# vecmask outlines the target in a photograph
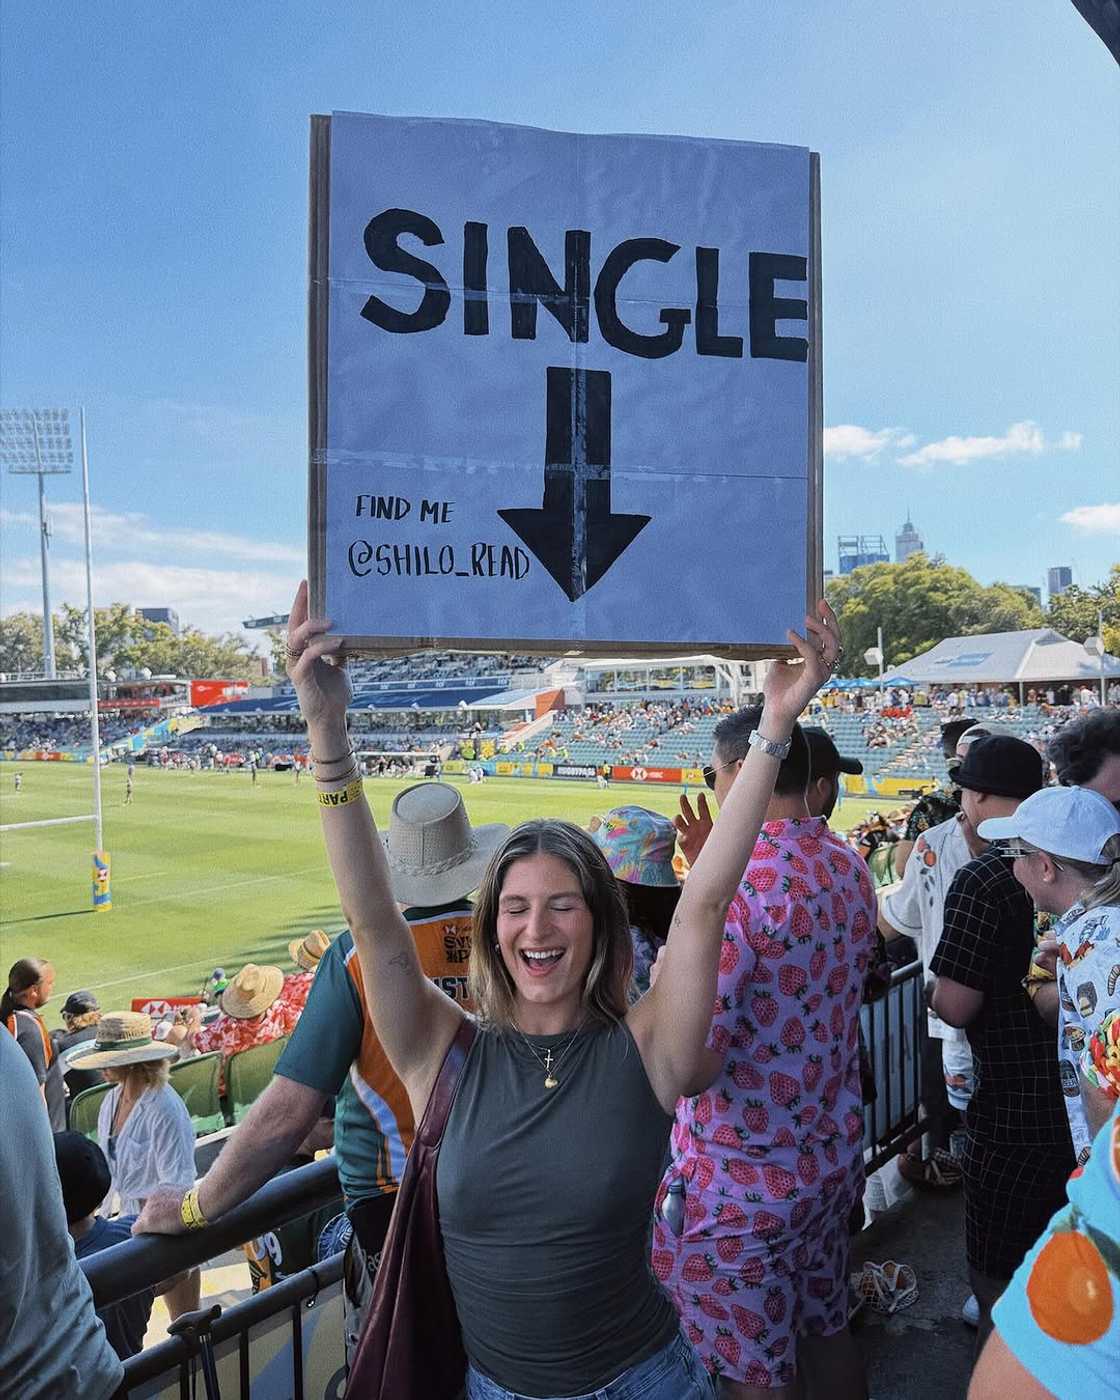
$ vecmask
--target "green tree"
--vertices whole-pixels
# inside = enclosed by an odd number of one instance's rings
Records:
[[[1076,641],[1082,642],[1098,632],[1098,616],[1103,613],[1103,633],[1106,649],[1114,655],[1120,654],[1120,563],[1112,564],[1107,580],[1100,585],[1084,588],[1074,585],[1051,600],[1046,621],[1054,630]]]
[[[42,629],[41,616],[20,611],[0,620],[0,672],[9,673],[42,671],[43,662]]]
[[[967,570],[946,564],[942,557],[916,553],[900,564],[886,563],[866,566],[830,582],[826,595],[838,613],[846,654],[840,672],[847,676],[869,676],[877,670],[864,661],[864,651],[876,645],[877,628],[882,627],[887,666],[898,666],[947,637],[999,631],[1014,631],[1043,625],[1042,613],[1032,595],[1004,583],[982,586]]]

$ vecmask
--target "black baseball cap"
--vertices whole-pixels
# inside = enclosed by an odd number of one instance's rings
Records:
[[[831,737],[823,728],[816,726],[801,726],[809,745],[810,755],[810,772],[811,780],[833,773],[843,773],[851,775],[858,775],[864,772],[862,763],[854,758],[842,756],[837,749]]]
[[[996,796],[1025,799],[1045,786],[1042,756],[1032,745],[1011,735],[979,735],[968,747],[964,758],[952,776],[958,787]]]
[[[100,1010],[100,1003],[91,990],[78,990],[69,994],[61,1009],[63,1016],[77,1016]]]
[[[99,1146],[83,1134],[70,1131],[54,1133],[55,1158],[68,1224],[72,1224],[93,1214],[109,1192],[111,1180],[109,1168],[104,1154]]]

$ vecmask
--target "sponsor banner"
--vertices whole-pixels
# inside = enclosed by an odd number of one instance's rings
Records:
[[[499,761],[494,764],[495,774],[502,776],[508,776],[513,774],[516,770],[516,765],[508,761]]]
[[[443,772],[450,775],[459,774],[463,774],[466,770],[466,763],[460,759],[458,760],[448,760],[443,765]]]
[[[558,763],[554,765],[541,765],[542,771],[546,767],[551,767],[552,776],[559,778],[592,779],[596,777],[599,770],[595,764],[582,764]]]
[[[131,1011],[148,1014],[155,1020],[159,1020],[179,1008],[202,1004],[202,997],[196,996],[138,997],[131,999]]]
[[[544,777],[553,776],[554,765],[549,762],[541,762],[536,765],[536,771],[538,775]]]
[[[611,777],[618,781],[623,781],[679,784],[682,780],[682,768],[660,768],[637,766],[614,766],[611,771]]]
[[[251,682],[246,679],[206,679],[189,681],[189,703],[194,708],[199,709],[218,704],[236,700],[245,696],[250,688]]]
[[[704,784],[704,776],[702,768],[682,768],[680,781],[685,784],[703,786]]]
[[[133,711],[159,711],[161,703],[161,697],[140,698],[130,697],[118,697],[109,699],[98,700],[98,712]]]
[[[530,763],[520,763],[515,766],[515,771],[517,775],[530,777],[535,775],[537,771],[537,765]]]
[[[479,752],[481,758],[486,759],[490,759],[494,757],[496,753],[496,744],[494,740],[490,739],[486,739],[481,741]]]

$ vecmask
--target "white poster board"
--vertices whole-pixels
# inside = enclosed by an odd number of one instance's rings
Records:
[[[700,650],[741,657],[778,654],[820,587],[820,320],[818,159],[804,148],[676,137],[576,135],[483,122],[336,114],[312,119],[310,568],[313,610],[330,618],[352,652],[433,645],[618,655]]]

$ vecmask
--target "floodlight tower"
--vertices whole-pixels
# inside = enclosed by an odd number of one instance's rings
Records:
[[[27,410],[23,409],[0,409],[0,462],[6,463],[13,474],[38,474],[42,547],[45,668],[50,678],[55,678],[53,638],[50,616],[46,543],[47,537],[43,475],[69,473],[75,461],[70,409]],[[96,636],[92,584],[92,535],[88,461],[84,409],[78,409],[78,432],[81,454],[87,606],[87,636],[94,812],[86,817],[52,819],[31,825],[53,825],[82,820],[94,820],[96,851],[100,857],[103,845],[99,714],[98,709]],[[104,895],[94,897],[94,908],[111,908],[106,877]]]
[[[38,489],[43,615],[42,621],[44,670],[49,679],[55,679],[56,671],[49,585],[49,522],[46,510],[44,479],[45,475],[68,474],[73,466],[73,450],[68,409],[9,409],[0,411],[0,458],[12,474],[35,474],[38,479]]]

